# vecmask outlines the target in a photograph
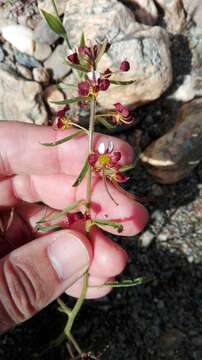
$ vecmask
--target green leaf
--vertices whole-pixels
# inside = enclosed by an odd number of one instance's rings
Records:
[[[51,30],[56,33],[62,36],[64,36],[66,33],[66,31],[60,19],[60,18],[49,13],[44,10],[41,9],[42,14]]]
[[[42,145],[48,147],[53,147],[64,143],[70,140],[84,132],[83,130],[79,130],[66,137],[55,142],[49,143],[39,143]]]
[[[75,97],[70,99],[66,99],[62,101],[51,102],[58,105],[64,105],[73,103],[83,101],[89,100],[89,97],[79,96],[77,97]]]
[[[93,224],[105,226],[109,226],[114,228],[117,229],[117,230],[120,234],[123,230],[123,225],[117,222],[114,222],[109,220],[105,220],[95,219],[97,220],[93,220],[92,223]]]
[[[121,81],[109,80],[111,84],[120,85],[128,85],[132,84],[136,82],[136,80],[125,81]]]
[[[108,287],[113,288],[128,287],[132,287],[147,283],[155,279],[152,276],[151,278],[147,277],[138,277],[140,278],[131,279],[127,279],[119,281],[108,282],[100,286],[91,286],[94,287]]]
[[[95,64],[97,65],[95,66],[97,66],[102,57],[106,51],[108,44],[108,42],[106,41],[104,41],[97,56]]]
[[[82,205],[84,205],[88,202],[85,200],[82,200],[75,202],[66,207],[61,211],[53,216],[50,220],[50,221],[54,221],[61,217],[63,215],[71,211],[72,210],[73,210],[80,207]]]
[[[79,64],[75,64],[67,60],[66,59],[66,63],[72,68],[85,73],[89,71],[90,70],[86,67]]]
[[[50,226],[45,227],[40,227],[40,225],[37,229],[37,231],[47,232],[52,231],[57,231],[62,230],[65,228],[57,225],[52,225]]]
[[[99,117],[98,115],[97,119],[105,128],[110,129],[114,129],[116,126],[113,125],[106,120],[107,119],[101,116]]]
[[[88,160],[88,158],[85,162],[83,167],[78,177],[73,185],[73,187],[76,187],[81,184],[81,183],[88,171],[90,166]]]
[[[80,40],[80,44],[79,47],[83,47],[82,48],[86,46],[85,37],[84,33],[82,32]]]

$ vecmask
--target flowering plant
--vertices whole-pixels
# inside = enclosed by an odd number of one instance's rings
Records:
[[[79,220],[83,223],[87,238],[93,226],[113,228],[115,233],[121,233],[123,230],[123,226],[120,221],[114,221],[109,219],[105,220],[93,217],[92,212],[92,201],[91,197],[93,177],[101,178],[103,182],[110,201],[113,201],[115,205],[119,205],[111,193],[111,185],[121,189],[119,184],[127,181],[128,177],[124,173],[133,168],[133,164],[125,167],[121,165],[122,152],[116,150],[112,140],[107,144],[101,141],[95,147],[93,142],[95,125],[98,123],[107,128],[112,128],[117,125],[124,125],[130,124],[135,120],[127,107],[121,103],[115,103],[113,109],[106,113],[96,113],[97,103],[97,98],[100,92],[109,90],[111,84],[118,85],[127,85],[133,83],[133,80],[127,81],[117,81],[113,80],[113,71],[108,68],[99,73],[98,66],[103,55],[108,51],[110,44],[106,41],[94,44],[87,43],[84,34],[81,35],[80,43],[77,48],[72,48],[67,34],[60,19],[55,2],[51,0],[55,11],[55,15],[50,14],[43,10],[41,10],[44,17],[50,28],[55,32],[64,38],[69,49],[69,53],[66,58],[67,63],[75,73],[78,80],[76,86],[78,94],[72,98],[66,98],[64,101],[56,102],[56,104],[63,106],[57,113],[55,117],[51,119],[50,124],[55,131],[67,129],[71,130],[69,135],[51,143],[44,143],[41,145],[50,147],[57,146],[71,140],[76,137],[83,135],[88,137],[88,154],[81,170],[78,176],[72,186],[77,188],[86,178],[86,196],[73,203],[49,219],[45,218],[41,219],[38,223],[38,228],[42,231],[58,230],[70,227]],[[64,333],[68,340],[68,349],[72,355],[72,345],[82,358],[93,358],[93,355],[87,355],[83,353],[72,335],[72,326],[84,300],[88,289],[88,270],[83,275],[83,286],[80,296],[76,302],[75,306],[71,309],[60,299],[58,299],[60,310],[67,315],[67,323],[64,330]],[[81,106],[89,107],[90,115],[88,128],[83,127],[80,123],[74,121],[70,115],[70,104],[77,103]],[[108,287],[129,286],[134,286],[145,281],[144,277],[138,279],[109,282],[103,285]],[[125,72],[130,70],[130,64],[125,58],[120,64],[116,72]],[[63,220],[65,214],[67,220],[59,223],[60,216]]]

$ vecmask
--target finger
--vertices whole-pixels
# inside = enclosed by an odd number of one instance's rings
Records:
[[[98,228],[95,226],[91,228],[90,234],[90,238],[91,244],[93,251],[93,256],[89,270],[89,273],[94,277],[107,279],[115,276],[121,273],[124,269],[126,265],[128,257],[126,252],[116,243],[110,239]],[[20,207],[19,212],[21,216],[28,225],[35,230],[37,222],[45,213],[47,216],[56,214],[56,212],[53,213],[52,209],[47,209],[43,206],[35,205]],[[73,230],[85,234],[85,226],[84,221],[77,221],[72,225],[71,230]],[[38,235],[41,236],[40,232]]]
[[[37,175],[30,176],[20,175],[6,180],[8,186],[4,186],[4,192],[2,193],[1,184],[0,187],[0,193],[4,194],[1,200],[0,205],[9,206],[15,205],[17,199],[21,199],[27,202],[34,202],[41,201],[53,208],[58,209],[62,209],[72,202],[83,199],[86,189],[86,183],[84,180],[78,188],[72,188],[73,178],[65,175],[51,175],[42,177]],[[125,194],[114,188],[110,182],[108,186],[110,192],[116,203],[111,200],[106,190],[102,179],[94,178],[92,182],[92,212],[93,218],[107,220],[111,220],[122,223],[124,227],[124,229],[121,235],[130,236],[137,234],[142,230],[148,219],[148,214],[144,206],[130,198]],[[113,233],[118,234],[115,229],[106,227],[105,230],[108,230]]]
[[[66,230],[44,236],[38,240],[33,241],[14,251],[12,253],[0,260],[0,332],[6,331],[9,328],[24,321],[32,316],[60,295],[78,279],[80,278],[87,269],[92,255],[92,250],[89,242],[84,235],[74,231]]]
[[[73,129],[62,131],[55,131],[50,127],[38,126],[16,122],[6,122],[2,121],[0,127],[0,141],[1,145],[0,152],[0,175],[7,176],[15,174],[52,174],[63,173],[77,176],[87,156],[88,140],[85,134],[79,136],[61,145],[50,148],[41,145],[41,143],[50,143],[65,137],[76,131]],[[125,142],[116,138],[95,133],[94,138],[94,147],[101,142],[108,144],[109,140],[113,141],[114,149],[122,152],[122,158],[119,164],[127,164],[132,162],[133,154],[132,148]]]

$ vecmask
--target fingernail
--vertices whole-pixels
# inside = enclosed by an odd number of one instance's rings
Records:
[[[88,252],[81,240],[74,235],[66,233],[58,237],[58,239],[53,242],[48,248],[48,256],[60,280],[66,280],[72,277],[73,275],[76,279],[77,274],[79,279],[83,272],[87,270],[89,263],[89,257]]]

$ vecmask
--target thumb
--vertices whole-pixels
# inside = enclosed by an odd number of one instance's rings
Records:
[[[27,244],[19,248],[0,260],[0,332],[5,331],[11,327],[24,321],[32,316],[54,300],[76,281],[87,270],[92,254],[90,243],[84,235],[78,232],[71,230],[62,230],[42,237]]]

